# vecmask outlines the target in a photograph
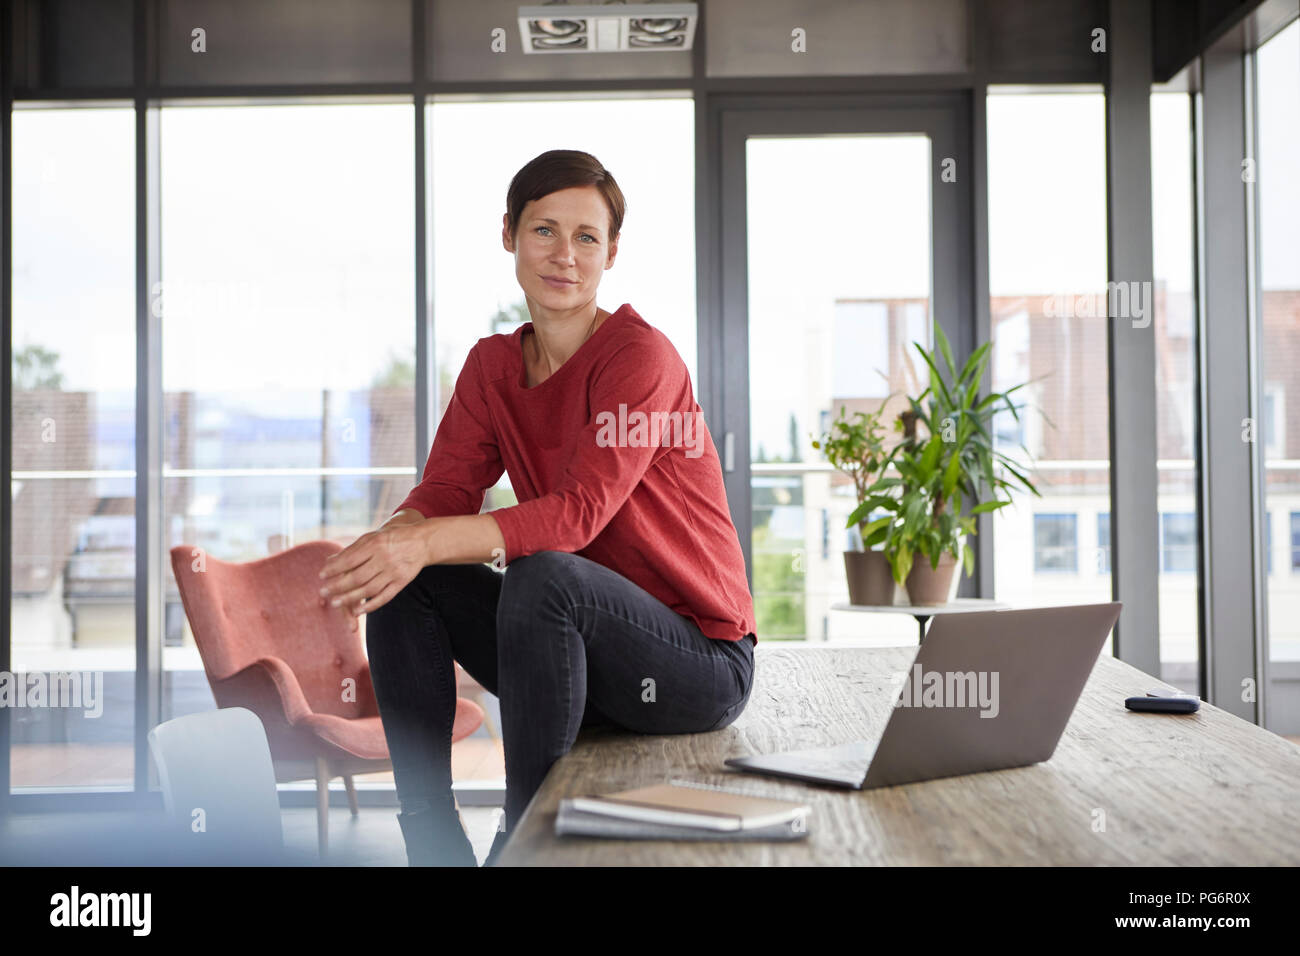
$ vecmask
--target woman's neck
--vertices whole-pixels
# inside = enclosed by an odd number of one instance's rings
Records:
[[[599,327],[610,313],[597,308],[592,315],[577,313],[561,318],[533,319],[533,328],[531,360],[542,378],[548,377],[561,367]]]

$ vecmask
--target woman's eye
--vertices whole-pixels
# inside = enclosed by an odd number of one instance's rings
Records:
[[[540,232],[544,231],[549,232],[549,227],[536,227],[534,232]],[[594,243],[598,241],[595,238],[589,234],[582,234],[582,238],[583,237],[590,239]]]

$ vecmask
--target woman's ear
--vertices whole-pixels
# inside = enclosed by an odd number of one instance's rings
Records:
[[[503,221],[502,238],[504,250],[514,253],[513,245],[510,234],[509,217],[508,212],[503,215]]]

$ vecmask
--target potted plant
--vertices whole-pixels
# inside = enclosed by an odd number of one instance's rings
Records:
[[[920,343],[913,343],[931,372],[930,384],[898,417],[894,427],[904,435],[886,458],[885,467],[893,466],[898,475],[877,478],[849,520],[861,520],[877,509],[887,513],[863,528],[864,546],[882,544],[895,582],[905,586],[912,605],[946,603],[958,559],[969,577],[973,570],[974,555],[965,537],[976,533],[976,516],[1011,504],[1010,493],[1017,485],[1040,497],[1035,485],[994,444],[990,422],[998,411],[1005,408],[1019,421],[1018,406],[1008,397],[1028,382],[979,398],[979,387],[988,364],[991,342],[978,346],[958,373],[943,329],[935,326],[936,350],[929,353]],[[1010,476],[1010,481],[999,474],[998,466]]]
[[[883,473],[888,458],[885,448],[886,427],[881,423],[888,396],[875,411],[847,414],[847,406],[841,406],[840,414],[827,433],[812,441],[812,447],[823,451],[829,463],[852,480],[859,505],[868,498],[868,490]],[[883,550],[873,550],[864,544],[862,550],[847,548],[844,552],[845,569],[851,603],[867,605],[893,604],[895,595],[895,586],[890,565]],[[866,538],[867,513],[859,508],[845,525],[846,529],[858,524],[862,540]]]

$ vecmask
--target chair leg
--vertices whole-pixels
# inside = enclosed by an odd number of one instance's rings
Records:
[[[328,762],[324,757],[317,757],[315,761],[316,771],[317,800],[318,844],[319,857],[322,861],[326,858],[328,851],[328,832],[329,786],[330,776]]]
[[[354,818],[359,815],[359,809],[357,797],[354,784],[353,775],[346,773],[343,777],[351,814]]]

